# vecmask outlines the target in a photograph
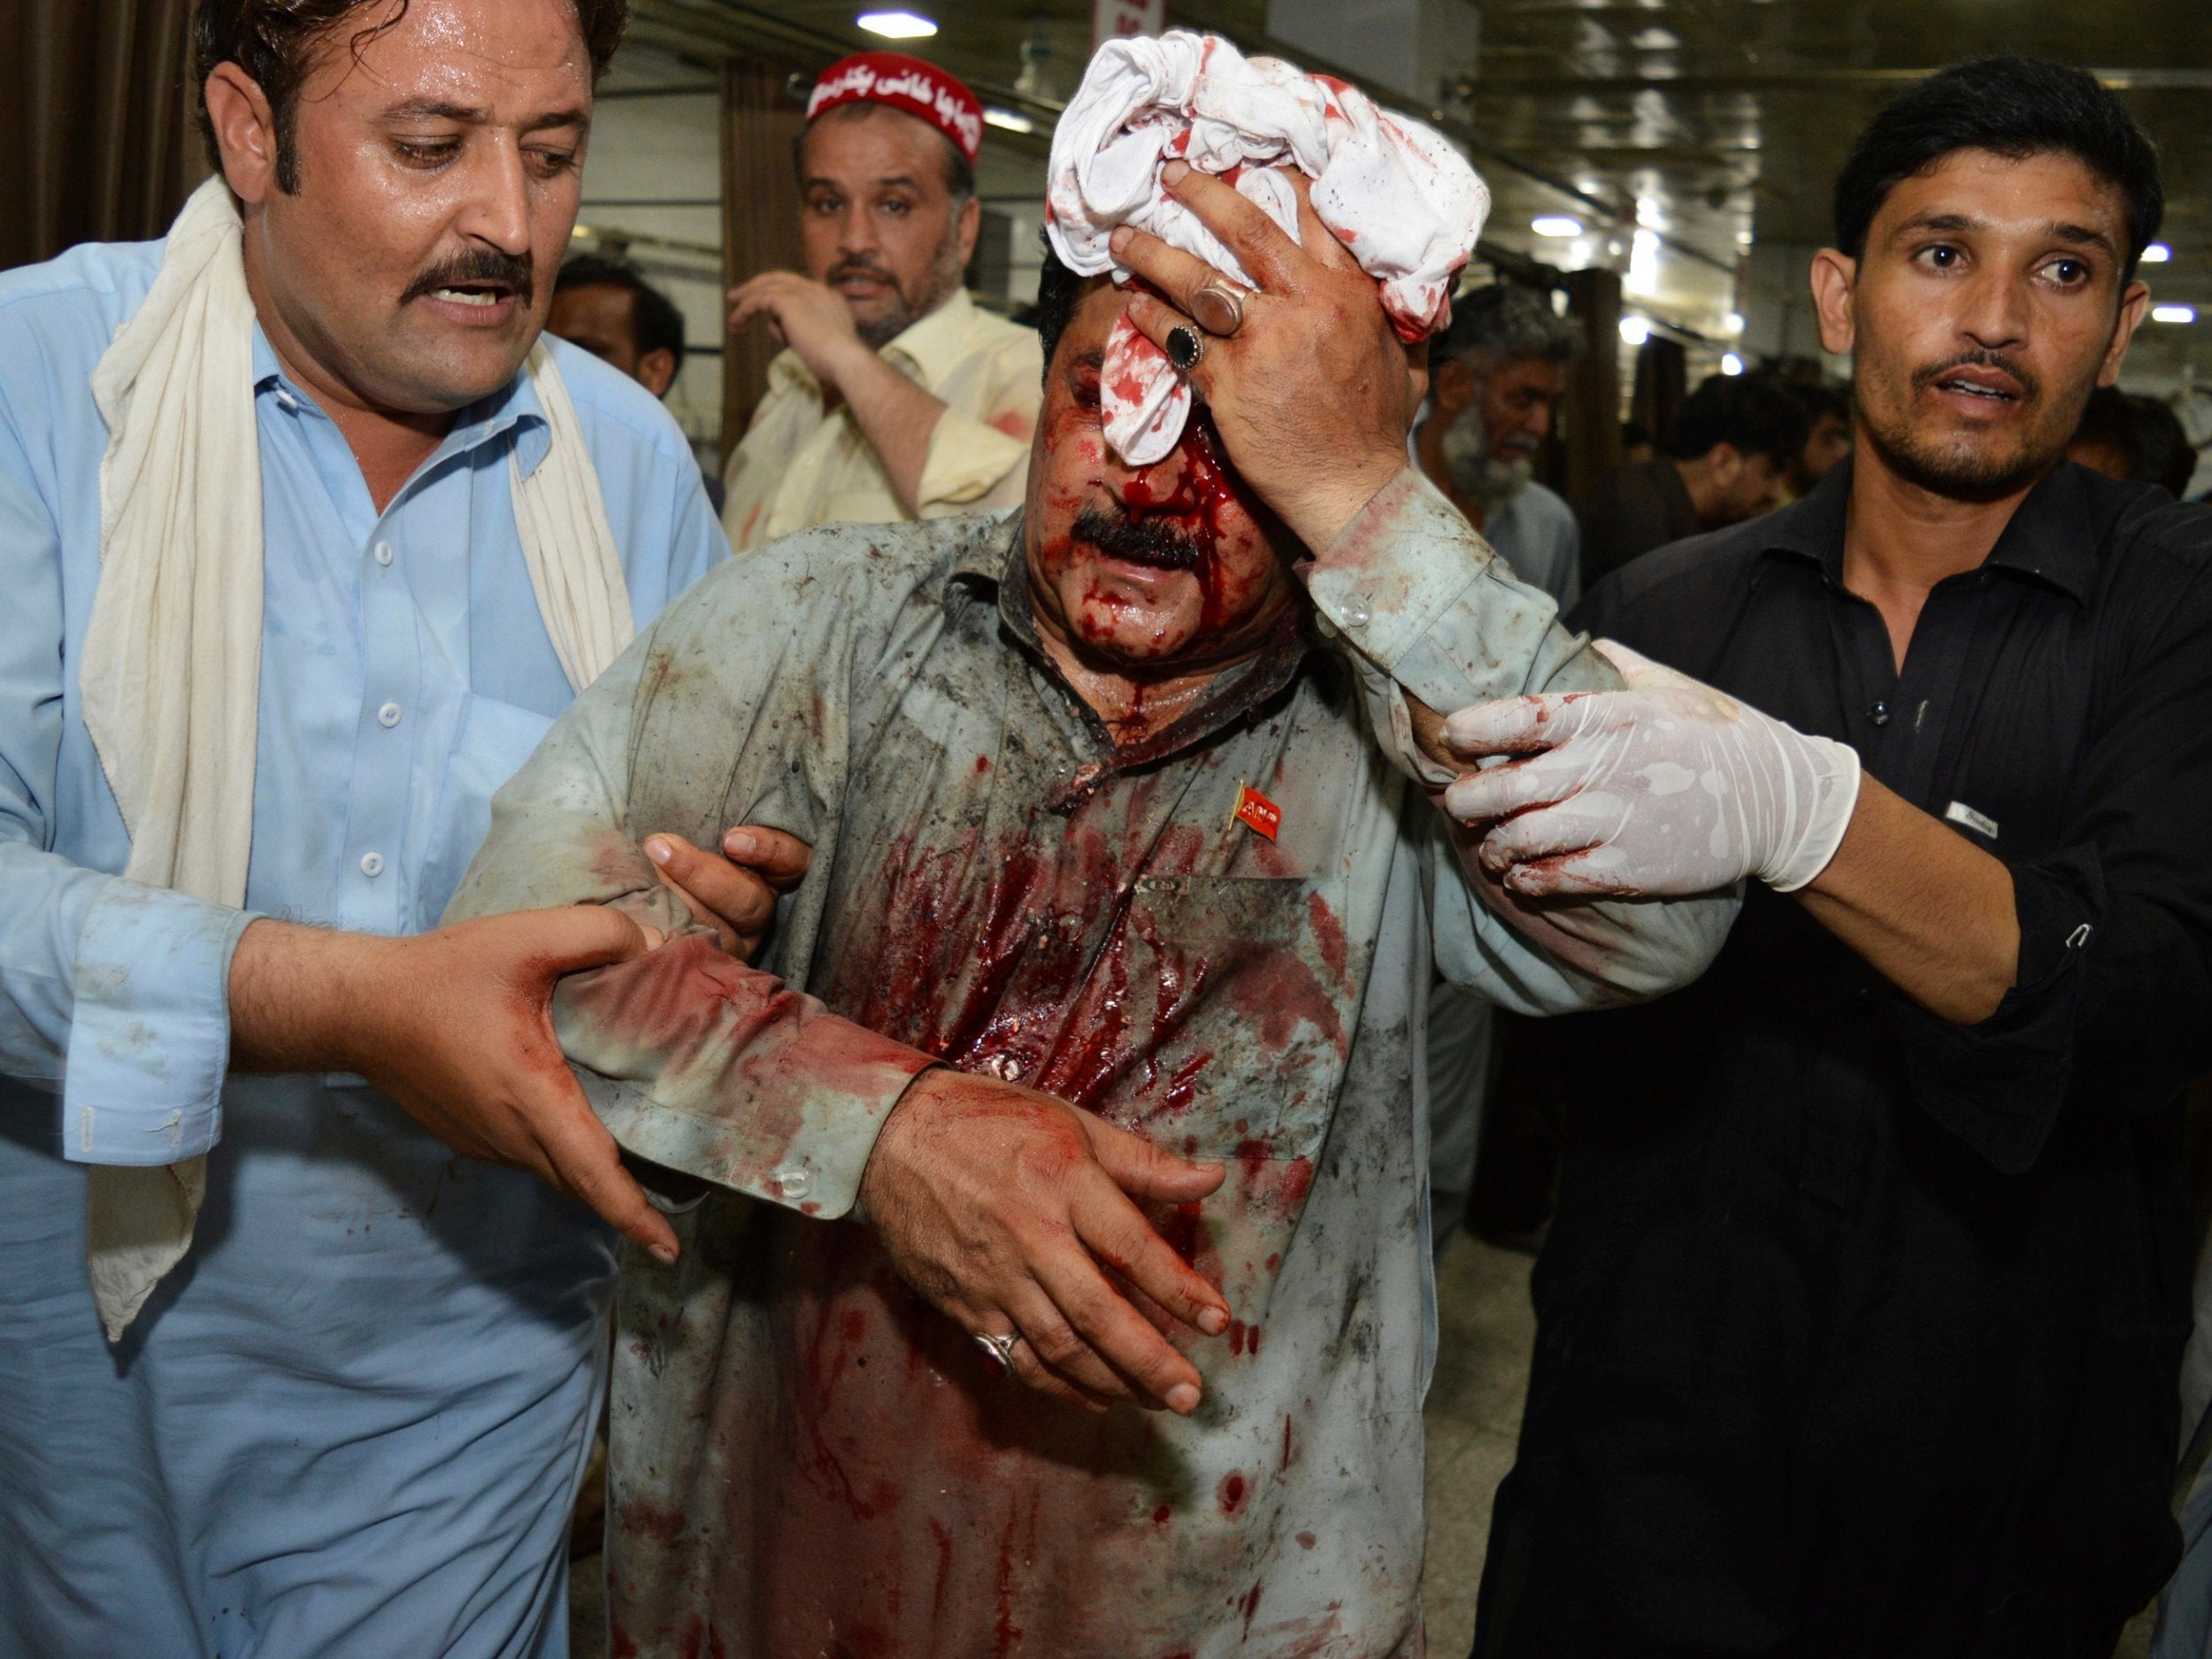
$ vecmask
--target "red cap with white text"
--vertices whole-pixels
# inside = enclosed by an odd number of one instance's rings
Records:
[[[946,134],[972,165],[979,151],[983,123],[983,108],[975,95],[959,80],[923,60],[895,52],[876,51],[851,55],[829,66],[815,82],[805,112],[810,122],[832,106],[863,101],[879,103],[921,119]]]

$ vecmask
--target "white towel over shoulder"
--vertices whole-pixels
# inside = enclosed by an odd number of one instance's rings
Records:
[[[125,877],[232,907],[244,904],[250,852],[263,601],[262,491],[251,368],[255,311],[244,273],[240,213],[220,174],[197,188],[173,225],[153,287],[96,367],[91,388],[111,434],[101,468],[101,574],[77,672],[85,722],[132,840]],[[566,677],[579,691],[609,664],[634,634],[626,580],[579,420],[550,352],[539,342],[526,365],[549,426],[549,450],[526,480],[509,457],[516,521],[534,593]],[[165,1166],[96,1166],[88,1206],[89,1276],[109,1340],[118,1340],[155,1286],[188,1249],[204,1184],[204,1159]]]
[[[1049,161],[1047,233],[1062,263],[1081,276],[1111,270],[1125,279],[1107,244],[1112,229],[1125,223],[1202,257],[1241,286],[1255,286],[1230,251],[1161,186],[1161,167],[1176,157],[1229,180],[1294,239],[1300,236],[1294,196],[1280,170],[1294,165],[1311,178],[1314,211],[1380,285],[1382,302],[1402,338],[1416,342],[1449,322],[1452,283],[1471,254],[1490,206],[1487,189],[1471,166],[1432,127],[1379,107],[1357,89],[1271,58],[1247,58],[1220,38],[1174,30],[1158,38],[1118,39],[1101,47],[1055,133]],[[1191,390],[1160,350],[1123,319],[1110,339],[1102,387],[1106,438],[1130,465],[1151,465],[1175,446],[1188,414]]]

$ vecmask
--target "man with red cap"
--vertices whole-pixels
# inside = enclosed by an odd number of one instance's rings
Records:
[[[787,349],[771,365],[768,390],[728,467],[725,528],[740,549],[822,523],[902,521],[1018,504],[1039,401],[1041,363],[1035,334],[974,306],[961,285],[980,227],[973,171],[982,130],[982,107],[966,86],[937,67],[902,54],[869,51],[834,63],[815,84],[797,156],[806,273],[772,270],[733,290],[732,332],[760,319]]]

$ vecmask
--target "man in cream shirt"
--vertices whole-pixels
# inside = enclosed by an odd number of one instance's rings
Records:
[[[766,272],[732,292],[732,332],[760,319],[787,349],[771,365],[769,389],[727,468],[724,527],[741,550],[817,524],[910,520],[1018,504],[1041,392],[1041,357],[1034,334],[977,308],[960,284],[981,222],[972,173],[982,127],[981,106],[965,86],[933,66],[897,53],[861,53],[831,66],[816,83],[796,159],[803,202],[802,228],[807,273]]]

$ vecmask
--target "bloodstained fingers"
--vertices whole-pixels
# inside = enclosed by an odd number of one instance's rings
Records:
[[[1483,839],[1479,853],[1486,868],[1502,874],[1512,866],[1585,852],[1604,841],[1602,827],[1587,811],[1562,804],[1578,791],[1555,784],[1540,797],[1494,826]]]
[[[1208,334],[1192,319],[1144,290],[1132,290],[1125,310],[1133,326],[1165,352],[1170,334],[1179,327],[1190,330],[1207,344],[1200,360],[1188,368],[1179,370],[1202,399],[1210,403],[1210,385],[1217,361],[1213,349],[1219,342]]]
[[[1185,1415],[1196,1408],[1203,1381],[1188,1358],[1169,1342],[1154,1323],[1114,1288],[1086,1254],[1082,1271],[1069,1283],[1045,1285],[1071,1323],[1106,1362],[1151,1397]],[[1079,1234],[1101,1262],[1179,1320],[1194,1326],[1204,1323],[1226,1326],[1218,1293],[1175,1255],[1125,1195],[1101,1174],[1095,1186],[1079,1194],[1073,1210]]]
[[[1007,1317],[1013,1321],[1018,1339],[1008,1359],[1020,1380],[1041,1392],[1096,1409],[1136,1398],[1136,1394],[1069,1325],[1052,1299],[1033,1283],[1010,1296]]]
[[[541,1102],[527,1112],[529,1125],[550,1172],[549,1179],[664,1263],[674,1263],[678,1251],[676,1235],[667,1220],[648,1200],[641,1187],[623,1165],[618,1143],[592,1111],[572,1078],[565,1074],[544,1079]]]
[[[1202,1380],[1192,1363],[1164,1338],[1151,1322],[1110,1285],[1086,1252],[1077,1251],[1074,1258],[1056,1262],[1054,1271],[1039,1277],[1073,1331],[1103,1364],[1126,1381],[1129,1392],[1144,1403],[1163,1405],[1185,1416],[1195,1409],[1202,1392]]]
[[[1262,209],[1220,180],[1196,169],[1188,169],[1166,186],[1209,229],[1238,256],[1238,261],[1259,288],[1273,295],[1294,292],[1308,260],[1298,246]],[[1179,162],[1164,171],[1164,179],[1174,172]]]
[[[1183,311],[1189,311],[1192,296],[1209,283],[1225,275],[1206,261],[1145,232],[1125,227],[1114,233],[1113,245],[1116,257],[1133,273],[1148,280],[1163,295],[1170,296]]]
[[[1211,1335],[1227,1328],[1228,1317],[1219,1291],[1179,1256],[1159,1235],[1139,1210],[1117,1190],[1094,1210],[1078,1210],[1078,1225],[1084,1241],[1097,1257],[1175,1320]]]
[[[1555,747],[1580,732],[1585,717],[1575,705],[1586,700],[1587,694],[1535,694],[1470,705],[1448,715],[1443,726],[1444,741],[1462,758],[1474,759],[1499,754],[1534,754]]]
[[[1578,772],[1555,763],[1547,764],[1548,755],[1540,755],[1502,764],[1464,772],[1444,790],[1447,810],[1463,822],[1492,822],[1538,806],[1552,804],[1579,792]]]

